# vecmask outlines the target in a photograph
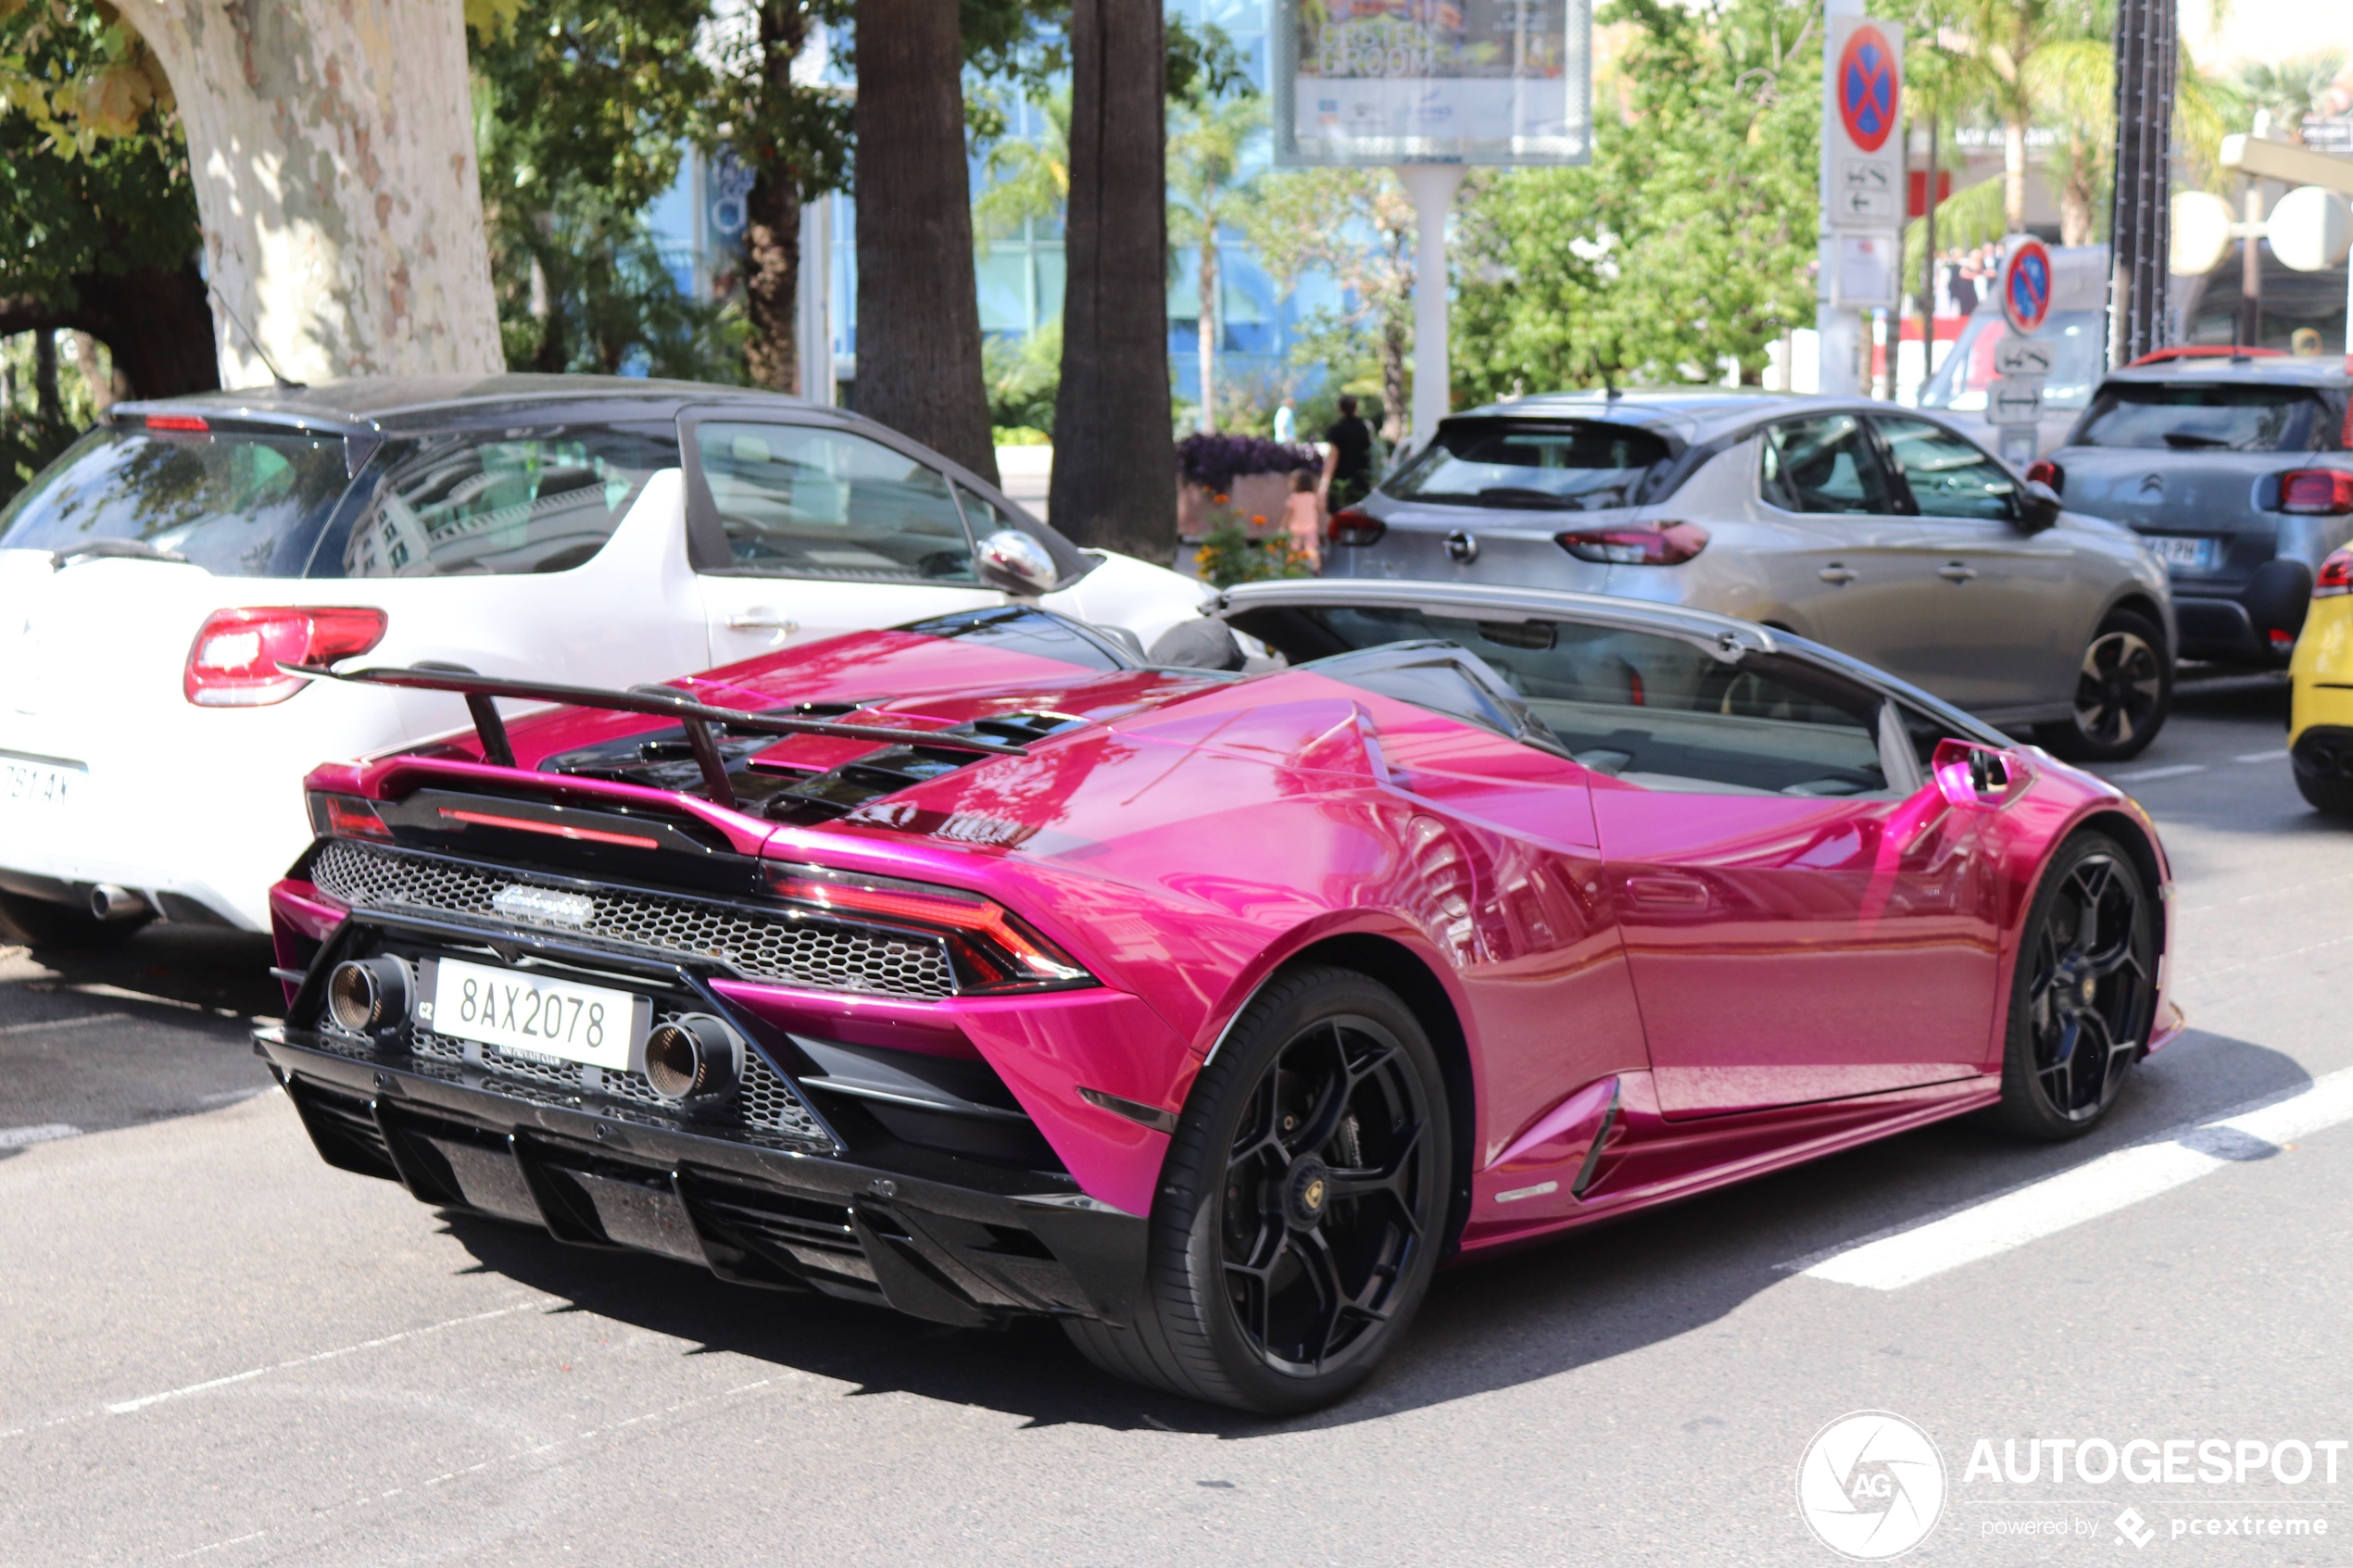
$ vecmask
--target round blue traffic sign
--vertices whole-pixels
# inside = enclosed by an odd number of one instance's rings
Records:
[[[1865,23],[1851,33],[1840,56],[1836,76],[1838,110],[1843,128],[1856,149],[1874,154],[1884,144],[1897,121],[1900,99],[1900,63],[1883,33],[1877,27]]]
[[[2013,331],[2022,335],[2034,333],[2048,317],[2052,298],[2053,267],[2049,250],[2039,239],[2029,237],[2015,242],[2005,256],[1998,282],[1998,295],[2003,312]]]

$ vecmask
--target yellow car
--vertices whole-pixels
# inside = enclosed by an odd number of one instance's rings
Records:
[[[2290,755],[2298,789],[2314,808],[2333,815],[2353,817],[2353,548],[2339,548],[2325,558],[2316,576],[2309,610],[2296,642],[2291,660]]]

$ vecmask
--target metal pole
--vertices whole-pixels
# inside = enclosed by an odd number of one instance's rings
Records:
[[[1417,447],[1428,441],[1450,408],[1451,372],[1445,223],[1453,198],[1466,176],[1466,169],[1460,164],[1421,163],[1396,166],[1396,172],[1415,205],[1417,222],[1417,245],[1414,296],[1416,325],[1415,372],[1409,440]]]
[[[1816,329],[1818,336],[1818,391],[1828,395],[1852,397],[1862,395],[1860,364],[1863,349],[1862,314],[1856,309],[1833,307],[1839,237],[1830,225],[1833,179],[1828,147],[1831,117],[1836,114],[1835,61],[1831,55],[1826,31],[1823,59],[1824,152],[1820,159]],[[1825,0],[1825,16],[1859,15],[1866,9],[1862,0]]]
[[[1939,119],[1932,112],[1926,118],[1927,155],[1923,191],[1923,265],[1921,277],[1922,375],[1920,385],[1923,390],[1935,370],[1935,291],[1938,270],[1936,236],[1936,214],[1938,203]]]
[[[2120,366],[2161,345],[2167,329],[2165,295],[2170,232],[2171,113],[2175,63],[2174,15],[2171,0],[2119,0],[2114,34],[2117,137],[2111,223],[2112,262],[2109,363]]]

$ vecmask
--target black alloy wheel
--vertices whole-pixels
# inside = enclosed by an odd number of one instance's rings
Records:
[[[1196,1084],[1166,1158],[1153,1213],[1146,1289],[1130,1328],[1065,1319],[1074,1342],[1105,1371],[1189,1397],[1263,1413],[1290,1414],[1338,1400],[1366,1377],[1417,1310],[1445,1240],[1453,1140],[1439,1063],[1419,1023],[1395,995],[1354,972],[1313,968],[1277,977],[1252,1001]]]
[[[2137,756],[2156,737],[2169,713],[2172,691],[2172,668],[2162,632],[2143,615],[2126,609],[2110,612],[2086,647],[2079,668],[2070,721],[2036,726],[2036,739],[2056,755],[2073,761],[2113,762]]]
[[[2122,847],[2104,835],[2086,833],[2063,845],[2045,872],[2025,927],[2014,980],[1999,1118],[2012,1132],[2046,1140],[2076,1136],[2096,1124],[2114,1104],[2129,1068],[2145,1047],[2155,1009],[2156,919],[2143,875]]]

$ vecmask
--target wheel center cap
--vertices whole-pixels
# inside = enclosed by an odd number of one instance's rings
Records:
[[[1284,1192],[1286,1216],[1296,1228],[1311,1228],[1320,1222],[1327,1204],[1330,1187],[1328,1167],[1319,1159],[1309,1155],[1296,1161],[1285,1178]]]

